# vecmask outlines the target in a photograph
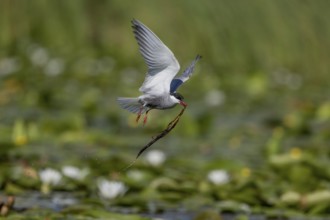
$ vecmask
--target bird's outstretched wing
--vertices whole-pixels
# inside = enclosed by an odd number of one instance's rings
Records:
[[[140,89],[141,92],[157,96],[161,96],[165,93],[169,93],[170,89],[170,84],[172,80],[179,70],[180,66],[177,60],[169,48],[147,27],[138,20],[132,19],[132,25],[134,34],[139,46],[142,55],[148,67],[148,72],[144,82]]]
[[[197,55],[195,59],[185,70],[180,77],[175,78],[171,81],[170,88],[170,93],[174,93],[178,88],[181,85],[186,81],[189,79],[192,74],[194,70],[195,65],[199,59],[200,60],[202,57],[199,55]]]

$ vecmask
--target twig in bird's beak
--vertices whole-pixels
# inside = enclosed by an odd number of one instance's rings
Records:
[[[174,129],[178,122],[179,122],[180,118],[184,112],[186,108],[186,106],[184,106],[184,107],[178,115],[170,122],[165,130],[164,130],[159,134],[155,137],[146,145],[140,150],[136,158],[136,159],[148,148],[161,138],[165,136],[173,129]]]
[[[170,122],[165,130],[164,130],[159,134],[155,137],[153,137],[151,141],[140,150],[137,155],[135,160],[127,167],[123,170],[126,170],[132,166],[143,152],[153,145],[154,143],[168,134],[171,130],[175,128],[175,127],[179,121],[185,110],[187,105],[184,103],[186,105],[183,105],[184,107],[178,115]]]

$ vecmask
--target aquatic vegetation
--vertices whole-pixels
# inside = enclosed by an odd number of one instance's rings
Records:
[[[258,0],[244,1],[144,1],[105,1],[100,4],[88,1],[50,1],[46,4],[41,1],[0,2],[0,137],[0,211],[8,219],[137,219],[303,219],[309,217],[316,219],[329,219],[330,203],[330,114],[329,89],[330,25],[328,1],[271,1],[263,5]],[[151,25],[182,60],[189,60],[190,54],[202,53],[205,59],[196,69],[196,74],[183,89],[190,104],[173,133],[161,139],[130,168],[124,170],[135,158],[138,151],[179,112],[178,108],[169,111],[165,114],[156,110],[150,115],[152,124],[136,129],[135,116],[127,117],[114,102],[118,95],[136,96],[137,89],[145,77],[145,65],[136,54],[137,46],[128,24],[132,16]],[[14,204],[8,203],[8,198],[14,198]]]

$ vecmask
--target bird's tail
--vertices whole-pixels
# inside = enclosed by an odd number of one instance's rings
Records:
[[[141,114],[145,113],[147,109],[140,103],[138,98],[134,98],[118,97],[117,100],[118,103],[122,108],[127,110],[133,113],[137,113],[135,114],[141,113]]]

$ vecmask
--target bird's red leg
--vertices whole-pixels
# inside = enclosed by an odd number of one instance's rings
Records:
[[[144,118],[143,124],[144,126],[147,122],[148,112],[151,110],[147,110],[149,111],[146,111]]]
[[[141,106],[136,119],[136,122],[137,124],[141,116],[143,109],[143,107]]]

